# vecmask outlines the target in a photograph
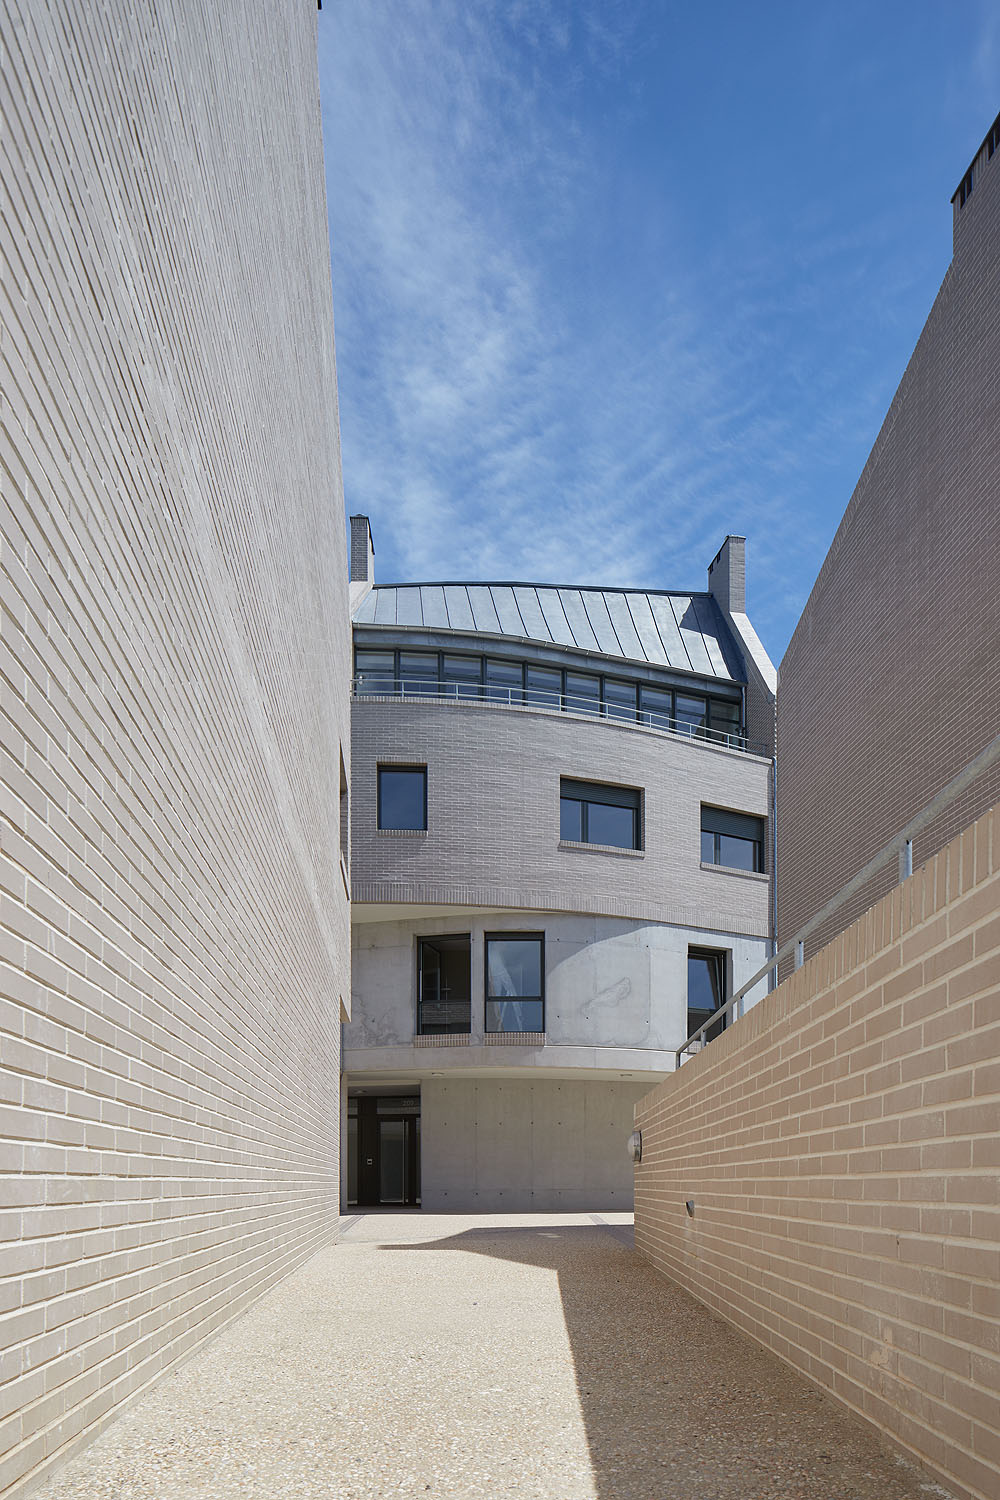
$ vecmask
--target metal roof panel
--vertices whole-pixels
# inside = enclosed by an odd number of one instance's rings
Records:
[[[513,588],[508,585],[492,585],[491,590],[494,606],[497,612],[501,633],[518,637],[527,637],[528,633],[519,612]]]
[[[691,597],[672,595],[670,601],[677,625],[693,670],[702,674],[714,675],[711,662],[708,655],[697,616],[693,608]]]
[[[373,598],[377,595],[375,610],[375,624],[396,625],[397,589],[373,591],[369,597]]]
[[[542,641],[551,642],[551,635],[538,600],[537,590],[534,586],[514,585],[514,593],[519,611],[530,638]]]
[[[421,590],[422,622],[426,628],[447,629],[450,623],[443,587],[439,585],[422,585]]]
[[[467,590],[475,621],[477,630],[484,633],[497,634],[502,633],[497,611],[492,596],[492,589],[487,585],[469,584]]]
[[[577,642],[560,600],[558,590],[553,588],[541,588],[537,590],[540,605],[553,640],[559,644],[575,646]]]
[[[466,585],[452,584],[444,586],[444,592],[450,623],[450,628],[454,630],[475,632],[476,628],[474,615],[468,597]]]
[[[624,654],[615,632],[604,595],[598,590],[581,591],[581,597],[598,643],[598,650],[604,654],[619,656]]]
[[[582,649],[597,651],[599,646],[584,605],[580,590],[565,588],[558,590],[559,598],[577,646]]]
[[[644,594],[630,593],[625,596],[636,632],[642,648],[644,659],[652,663],[660,663],[664,665],[672,665],[662,642],[653,617],[648,597]]]
[[[692,596],[692,607],[699,622],[703,642],[712,667],[713,675],[717,677],[730,677],[729,669],[717,637],[718,625],[714,603],[711,597]]]
[[[435,583],[416,585],[374,587],[359,604],[354,617],[357,624],[505,637],[557,645],[731,681],[742,680],[741,661],[716,602],[707,593],[686,595],[628,590],[607,590],[511,583]]]
[[[611,620],[621,647],[621,655],[634,659],[643,659],[643,648],[634,624],[624,592],[605,591],[604,595]]]

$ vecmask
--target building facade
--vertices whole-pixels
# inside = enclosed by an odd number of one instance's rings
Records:
[[[778,703],[778,936],[783,945],[1000,732],[997,565],[1000,558],[1000,121],[997,117],[953,197],[953,259],[781,664]],[[978,780],[914,845],[914,864],[922,863],[1000,799],[1000,769]],[[808,943],[807,955],[828,942],[889,889],[897,874],[890,868],[838,911]]]
[[[158,5],[7,0],[0,10],[0,258],[0,491],[2,919],[0,942],[0,1491],[29,1487],[141,1391],[337,1233],[340,1023],[349,1001],[349,915],[338,811],[349,762],[349,628],[327,220],[319,108],[316,9],[296,0],[163,0]]]
[[[409,1203],[440,1210],[631,1207],[631,1170],[624,1148],[637,1098],[674,1067],[674,1051],[703,1019],[766,960],[769,951],[774,673],[744,612],[744,540],[727,538],[699,595],[497,584],[375,586],[368,519],[353,517],[351,585],[355,656],[352,749],[353,1021],[345,1028],[343,1204]]]

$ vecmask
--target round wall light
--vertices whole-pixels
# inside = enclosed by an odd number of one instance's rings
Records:
[[[642,1156],[642,1135],[640,1130],[634,1130],[630,1135],[628,1139],[628,1150],[631,1160],[635,1163],[641,1162]]]

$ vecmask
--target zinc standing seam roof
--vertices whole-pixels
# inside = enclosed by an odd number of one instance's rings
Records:
[[[373,587],[354,611],[353,623],[500,636],[584,650],[723,679],[740,680],[733,668],[734,653],[722,615],[711,595],[547,586],[530,584],[448,583]]]

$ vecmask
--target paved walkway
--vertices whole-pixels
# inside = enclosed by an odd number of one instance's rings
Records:
[[[504,1497],[543,1500],[935,1500],[946,1493],[881,1447],[869,1431],[636,1259],[627,1215],[460,1216],[380,1213],[348,1218],[339,1247],[318,1255],[123,1416],[37,1495],[39,1500],[367,1500],[371,1497]]]

